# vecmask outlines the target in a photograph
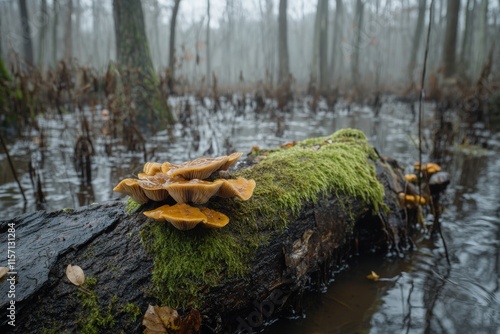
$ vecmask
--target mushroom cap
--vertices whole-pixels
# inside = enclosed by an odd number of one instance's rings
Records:
[[[226,170],[235,165],[239,158],[242,156],[243,152],[236,152],[229,155],[227,160],[225,164],[219,168],[221,169],[219,170]]]
[[[207,219],[207,221],[202,223],[202,227],[203,226],[207,228],[221,228],[225,226],[229,223],[229,217],[222,213],[205,207],[204,207],[200,209],[201,212],[206,215]]]
[[[143,190],[146,196],[150,199],[154,201],[161,201],[165,200],[170,196],[164,185],[171,181],[169,179],[164,173],[160,172],[154,175],[147,176],[142,179],[138,181],[139,185]]]
[[[218,170],[225,165],[228,160],[228,156],[221,156],[214,158],[208,158],[204,157],[189,161],[184,162],[178,165],[171,164],[165,165],[167,166],[162,165],[162,171],[170,177],[181,176],[187,179],[205,179],[209,177],[212,173]]]
[[[163,162],[161,166],[161,172],[167,175],[170,170],[171,169],[175,169],[180,167],[181,166],[177,164],[173,164],[169,162]]]
[[[212,182],[196,179],[190,180],[180,180],[173,182],[171,182],[164,187],[177,203],[181,203],[192,202],[198,204],[203,204],[207,202],[210,198],[216,194],[221,186],[221,182]]]
[[[253,194],[254,188],[255,190],[256,182],[252,179],[248,180],[244,178],[240,177],[236,179],[224,179],[216,180],[215,183],[220,183],[221,185],[216,195],[225,198],[236,196],[237,197],[244,201],[248,200]]]
[[[413,183],[417,181],[417,175],[413,174],[405,174],[404,177],[407,182]]]
[[[130,196],[134,201],[140,204],[144,204],[148,201],[148,197],[145,195],[144,191],[140,186],[137,179],[130,178],[126,178],[119,182],[119,184],[113,188],[113,191],[120,192]]]
[[[417,161],[414,165],[415,170],[419,171],[420,170],[425,173],[429,174],[433,174],[437,172],[441,171],[441,167],[438,164],[434,163],[429,163],[425,164],[421,167],[420,163],[418,162]]]
[[[143,212],[146,216],[160,221],[165,220],[171,223],[175,227],[180,230],[189,230],[194,228],[197,224],[207,222],[207,216],[201,212],[199,208],[193,207],[187,204],[183,203],[179,203],[172,206],[166,205],[161,206],[156,209]]]
[[[162,164],[155,162],[146,162],[143,168],[143,172],[148,175],[154,175],[160,172],[161,172],[161,170]]]
[[[399,198],[401,202],[401,204],[408,207],[412,207],[426,204],[426,201],[424,197],[417,195],[410,195],[403,192],[399,193]]]

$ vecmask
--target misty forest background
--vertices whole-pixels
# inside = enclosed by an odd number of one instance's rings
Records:
[[[215,98],[218,94],[238,91],[281,100],[277,107],[286,106],[286,102],[301,92],[334,101],[341,95],[349,101],[362,101],[371,96],[388,93],[419,96],[429,22],[430,34],[426,67],[426,98],[439,98],[450,93],[459,98],[470,96],[480,97],[498,90],[500,79],[500,49],[496,42],[500,33],[500,1],[490,0],[319,0],[315,2],[303,0],[199,0],[111,0],[107,1],[87,0],[0,0],[1,112],[1,124],[20,123],[21,114],[28,118],[47,110],[66,110],[69,102],[76,106],[106,106],[114,115],[118,109],[132,117],[148,115],[172,123],[181,116],[165,103],[170,95],[194,93]]]

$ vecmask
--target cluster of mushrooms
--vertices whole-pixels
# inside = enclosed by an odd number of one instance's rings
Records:
[[[220,228],[228,224],[229,218],[224,214],[200,205],[207,203],[211,197],[218,196],[223,198],[236,197],[244,201],[248,200],[252,195],[256,184],[254,180],[249,180],[239,177],[235,179],[216,179],[212,181],[207,180],[216,172],[225,171],[236,163],[241,156],[241,151],[230,155],[213,158],[199,158],[179,164],[148,162],[144,165],[143,172],[138,174],[138,179],[132,178],[125,178],[112,190],[129,195],[134,201],[140,204],[144,204],[150,200],[161,202],[173,197],[177,205],[163,205],[153,210],[145,211],[144,215],[159,221],[167,221],[180,230],[189,230],[201,223],[206,228]],[[186,204],[191,203],[197,206]]]
[[[423,181],[428,187],[431,196],[437,195],[446,189],[447,186],[450,182],[450,178],[448,173],[441,170],[441,168],[438,164],[432,163],[428,163],[421,165],[418,161],[414,165],[414,172],[421,173]],[[425,197],[418,195],[407,194],[403,192],[398,194],[402,204],[408,207],[424,205],[428,202]],[[407,182],[415,184],[418,182],[418,176],[415,174],[406,174],[405,179]]]

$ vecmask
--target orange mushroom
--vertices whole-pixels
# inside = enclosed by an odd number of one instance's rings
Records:
[[[161,206],[153,210],[143,212],[145,215],[156,220],[165,220],[171,223],[175,227],[180,230],[189,230],[194,228],[197,224],[207,222],[207,216],[201,212],[199,208],[193,207],[187,204],[183,203],[179,203],[172,206],[166,205]]]
[[[203,204],[207,202],[210,198],[216,194],[221,186],[221,182],[212,182],[195,179],[191,180],[180,180],[166,184],[164,187],[177,203],[181,203],[192,202],[198,204]]]
[[[144,204],[148,201],[148,197],[145,195],[144,191],[140,186],[137,179],[127,178],[119,182],[117,186],[113,188],[113,191],[120,192],[130,196],[134,201],[140,204]]]
[[[421,166],[419,162],[416,162],[414,165],[414,169],[417,171],[421,171],[430,175],[435,173],[441,171],[441,167],[438,164],[434,163],[428,163]]]
[[[413,174],[408,174],[404,175],[404,178],[407,182],[414,183],[417,181],[417,175]]]
[[[218,170],[227,163],[229,157],[225,156],[214,158],[198,158],[194,160],[190,161],[184,162],[178,165],[170,164],[167,172],[166,173],[169,177],[181,176],[187,179],[205,179],[209,177],[212,173]],[[162,171],[167,169],[162,166]]]
[[[215,183],[220,183],[221,185],[216,195],[225,198],[236,196],[237,197],[244,201],[248,200],[252,195],[255,188],[256,184],[254,180],[248,180],[240,177],[236,179],[216,180]]]
[[[413,207],[426,204],[426,201],[424,197],[417,195],[411,195],[401,192],[400,194],[399,192],[399,197],[401,204],[407,207]]]
[[[221,228],[225,226],[229,223],[229,217],[222,213],[205,207],[204,207],[200,209],[201,212],[206,215],[207,219],[207,221],[202,223],[202,226],[208,228]]]
[[[168,177],[160,172],[151,176],[147,176],[142,179],[138,181],[139,185],[143,190],[146,196],[150,199],[154,201],[161,201],[166,200],[169,196],[169,192],[165,189],[165,185],[170,181]]]
[[[241,157],[243,153],[241,152],[237,152],[230,154],[227,161],[224,165],[220,167],[220,170],[226,170],[236,164],[237,160]]]

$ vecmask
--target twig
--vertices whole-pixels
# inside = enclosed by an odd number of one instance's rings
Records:
[[[6,154],[9,165],[13,174],[15,180],[19,188],[23,198],[25,206],[27,203],[27,199],[25,195],[24,191],[18,178],[9,153],[8,149],[4,141],[2,136],[0,134],[0,141],[3,148]]]

